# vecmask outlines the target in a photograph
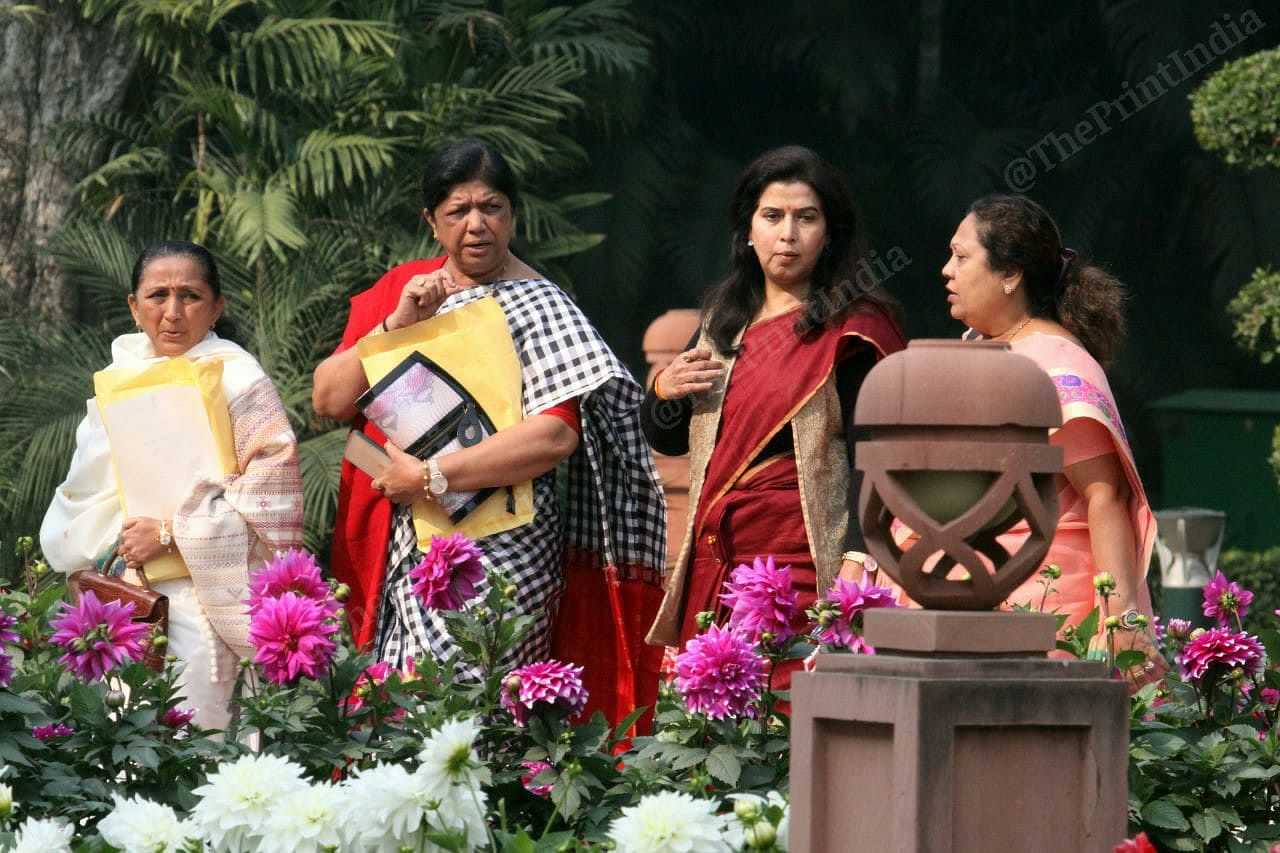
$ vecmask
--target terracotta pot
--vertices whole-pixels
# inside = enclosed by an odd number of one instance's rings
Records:
[[[1048,428],[1061,426],[1061,412],[1054,384],[1034,361],[1013,353],[1005,343],[922,340],[883,360],[866,377],[856,405],[855,424],[869,431],[869,439],[856,445],[856,466],[865,473],[859,504],[859,519],[871,554],[914,601],[928,608],[977,610],[995,607],[1038,569],[1056,531],[1057,505],[1054,475],[1062,470],[1062,449],[1048,445]],[[1017,552],[1010,555],[995,537],[1025,518],[1032,534]],[[905,552],[892,534],[896,520],[916,535],[899,537],[907,546]]]

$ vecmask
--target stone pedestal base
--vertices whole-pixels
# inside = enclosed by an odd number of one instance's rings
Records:
[[[881,653],[873,656],[821,655],[813,673],[795,673],[792,684],[791,845],[792,851],[888,851],[944,853],[1030,850],[1069,853],[1108,851],[1126,835],[1128,704],[1125,684],[1107,677],[1103,663],[1046,659],[1043,652],[1002,650],[965,654],[963,646],[998,644],[1000,620],[1009,619],[1007,636],[1016,647],[1044,628],[1018,614],[899,611],[889,616],[888,645],[924,645],[932,652],[904,654],[881,646],[874,629],[879,617],[867,620],[867,638]],[[905,628],[915,619],[921,629],[914,633]]]

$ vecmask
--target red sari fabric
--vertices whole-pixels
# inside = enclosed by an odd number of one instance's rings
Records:
[[[792,585],[799,593],[800,610],[794,626],[801,631],[808,621],[803,611],[816,600],[816,568],[806,532],[795,457],[790,455],[757,461],[759,453],[829,379],[837,364],[863,347],[872,346],[880,357],[905,347],[905,339],[895,322],[878,306],[868,306],[818,335],[801,338],[793,332],[797,312],[784,314],[747,329],[742,338],[742,351],[734,364],[723,403],[718,437],[709,462],[701,499],[695,513],[688,594],[685,601],[680,637],[682,647],[697,632],[696,613],[706,610],[716,611],[718,622],[729,616],[718,598],[734,567],[770,555],[778,566],[791,565]],[[774,676],[774,690],[789,690],[790,675],[800,663],[784,664]]]
[[[378,604],[385,570],[386,552],[390,534],[391,504],[372,488],[370,477],[343,460],[331,559],[331,570],[337,581],[350,585],[351,594],[346,610],[356,645],[365,649],[371,642],[376,632]],[[447,255],[432,259],[411,261],[391,269],[370,288],[352,298],[348,322],[336,354],[351,348],[396,308],[404,287],[413,276],[434,271],[444,266]],[[351,428],[360,430],[381,446],[386,440],[385,436],[362,416],[356,416]]]

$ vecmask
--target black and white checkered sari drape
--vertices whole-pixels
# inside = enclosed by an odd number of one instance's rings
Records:
[[[567,463],[566,506],[563,518],[556,501],[554,471],[534,481],[534,519],[529,525],[479,540],[487,568],[501,570],[518,589],[516,612],[534,615],[539,623],[503,668],[520,666],[548,656],[551,624],[564,586],[562,567],[565,546],[599,555],[601,565],[615,564],[659,584],[665,559],[666,511],[652,457],[643,439],[637,414],[643,391],[578,308],[556,285],[544,280],[520,280],[470,288],[447,299],[440,311],[453,310],[485,296],[495,296],[504,310],[522,366],[522,409],[526,417],[572,399],[580,399],[582,434],[579,447]],[[442,619],[424,609],[413,593],[408,573],[420,559],[409,511],[397,510],[393,517],[380,610],[377,648],[379,657],[398,666],[427,652],[439,658],[455,651]],[[478,678],[478,671],[463,668],[460,678]]]

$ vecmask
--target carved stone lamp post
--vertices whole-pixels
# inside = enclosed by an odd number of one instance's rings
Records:
[[[792,677],[792,849],[870,851],[1110,851],[1126,832],[1128,706],[1124,684],[1109,678],[1101,662],[1050,660],[1057,624],[1053,614],[992,611],[1039,568],[1057,527],[1056,473],[1063,467],[1061,450],[1048,444],[1048,429],[1062,423],[1054,384],[1036,364],[1000,343],[919,341],[882,361],[866,376],[854,418],[870,435],[856,447],[857,466],[865,472],[858,515],[870,553],[916,603],[930,609],[876,609],[864,613],[864,633],[877,655],[819,655],[815,670]],[[1024,519],[1032,534],[1012,555],[995,537]]]

